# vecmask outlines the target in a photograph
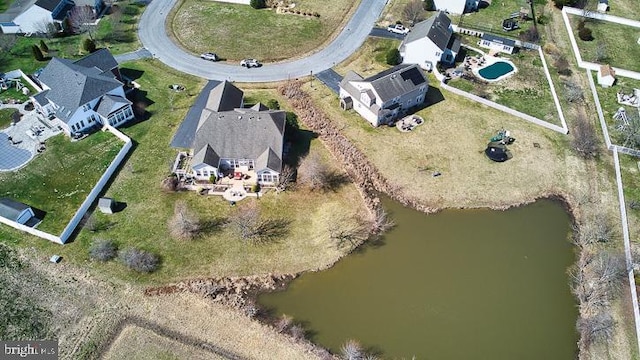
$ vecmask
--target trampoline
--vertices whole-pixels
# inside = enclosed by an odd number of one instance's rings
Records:
[[[0,133],[0,171],[8,171],[17,169],[23,166],[30,161],[33,156],[33,153],[25,149],[19,148],[12,144],[8,139],[8,135],[4,133]]]

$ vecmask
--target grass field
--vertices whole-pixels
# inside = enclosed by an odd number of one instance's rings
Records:
[[[6,56],[0,55],[0,73],[21,68],[27,75],[47,65],[48,61],[36,61],[31,50],[33,45],[40,45],[41,40],[47,44],[49,51],[44,56],[74,59],[87,55],[82,48],[83,41],[90,36],[86,34],[76,35],[43,39],[35,37],[15,37],[15,44]],[[109,48],[113,54],[117,54],[135,50],[140,46],[136,33],[138,19],[143,10],[144,5],[128,1],[123,1],[118,5],[122,10],[120,15],[106,15],[100,22],[95,32],[96,46]],[[0,35],[1,36],[13,36],[11,35]]]
[[[61,232],[97,181],[122,147],[122,142],[114,136],[106,132],[98,132],[79,142],[70,142],[69,138],[59,135],[50,139],[46,142],[47,150],[17,172],[0,173],[0,197],[10,197],[46,212],[46,216],[38,228],[57,235]]]
[[[631,19],[640,19],[640,9],[636,0],[618,0],[614,2],[610,2],[610,6],[608,14]]]
[[[13,0],[0,0],[0,13],[1,13],[7,10],[9,7],[12,1]]]
[[[343,1],[335,0],[328,1],[308,0],[296,1],[296,10],[320,13],[320,17],[276,13],[275,9],[265,9],[257,10],[245,5],[219,3],[203,0],[184,0],[178,6],[169,20],[171,33],[184,48],[196,54],[212,51],[216,53],[222,58],[233,62],[249,57],[264,61],[277,61],[297,57],[309,52],[313,51],[332,38],[334,34],[341,29],[341,24],[347,20],[360,1],[354,0]]]
[[[621,106],[630,114],[636,113],[637,116],[638,109],[630,106],[622,105],[617,102],[617,92],[621,91],[625,94],[629,95],[633,93],[634,88],[640,89],[640,80],[636,80],[623,77],[617,77],[616,83],[612,87],[606,88],[597,85],[597,76],[596,72],[591,72],[593,77],[605,120],[607,122],[609,133],[611,137],[611,141],[615,144],[624,145],[624,139],[620,132],[616,130],[616,122],[613,118],[613,116]]]
[[[12,119],[12,115],[15,111],[15,109],[11,109],[7,108],[8,109],[0,109],[0,130],[1,130],[7,127],[11,124]]]
[[[367,77],[389,68],[389,65],[386,64],[386,54],[390,49],[397,48],[400,44],[400,40],[384,39],[382,38],[368,37],[358,51],[353,54],[344,61],[338,64],[334,68],[335,71],[344,76],[350,70],[356,70],[362,77]]]
[[[486,97],[495,102],[524,113],[557,125],[561,125],[553,99],[548,81],[545,75],[538,51],[522,51],[513,55],[500,55],[510,60],[516,65],[517,72],[507,79],[492,83],[477,83],[461,78],[454,79],[449,82],[450,85],[473,94]]]
[[[255,199],[247,199],[233,208],[219,197],[199,196],[192,192],[165,194],[160,189],[160,181],[169,174],[169,165],[178,153],[168,145],[173,134],[203,84],[202,80],[186,76],[153,61],[125,64],[123,72],[141,74],[137,81],[145,92],[149,105],[146,110],[153,115],[150,119],[121,130],[135,140],[136,145],[130,157],[105,194],[128,205],[124,211],[110,216],[95,214],[100,230],[95,232],[82,230],[75,242],[62,248],[41,240],[36,245],[46,251],[55,251],[73,263],[85,263],[88,258],[87,248],[93,239],[98,237],[112,239],[121,247],[134,246],[154,252],[162,258],[162,265],[159,271],[151,275],[139,275],[128,271],[121,264],[114,262],[105,264],[87,263],[91,267],[116,277],[134,281],[160,283],[189,277],[260,274],[271,273],[289,273],[324,267],[332,263],[347,250],[337,248],[331,243],[323,226],[310,226],[309,218],[326,216],[343,207],[356,214],[363,210],[362,201],[354,186],[346,185],[325,193],[312,193],[302,190],[277,194],[269,192],[257,202],[264,217],[273,221],[283,221],[289,224],[277,240],[263,245],[251,245],[240,240],[230,228],[214,225],[224,221],[231,213],[240,209]],[[213,226],[195,241],[185,243],[171,238],[166,224],[177,200],[186,201],[189,207],[204,222]],[[247,94],[248,101],[265,100],[278,95],[272,90],[257,90]],[[188,91],[176,94],[172,105],[163,100],[170,96],[168,84],[183,84]],[[330,162],[330,157],[318,140],[313,139],[306,146]],[[33,205],[32,198],[17,198]],[[72,202],[65,202],[59,205],[71,208]],[[69,178],[60,170],[60,180]],[[34,161],[33,169],[40,168]],[[23,245],[28,246],[34,244],[28,241]],[[75,168],[68,164],[65,169]]]
[[[640,56],[640,46],[636,43],[640,35],[640,28],[636,28],[606,21],[588,20],[585,26],[592,30],[594,40],[590,41],[583,41],[578,36],[578,23],[584,18],[577,16],[569,16],[573,32],[581,54],[582,59],[586,61],[612,65],[612,66],[634,71],[640,71],[640,63],[637,61]]]

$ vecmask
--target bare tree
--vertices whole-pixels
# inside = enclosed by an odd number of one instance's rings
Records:
[[[425,19],[425,13],[423,1],[419,0],[412,0],[411,2],[407,3],[403,9],[402,15],[404,20],[408,21],[412,25]]]
[[[125,265],[131,269],[139,272],[150,273],[156,270],[159,264],[159,258],[155,255],[149,252],[139,249],[130,247],[124,250],[119,253],[119,258]]]
[[[330,171],[328,166],[318,154],[314,152],[308,155],[304,158],[302,160],[298,170],[298,180],[307,186],[312,190],[320,190],[326,187],[329,179]]]
[[[293,318],[285,314],[281,314],[283,315],[276,321],[275,326],[277,331],[281,333],[285,332],[292,326],[293,322]]]
[[[52,22],[47,20],[41,20],[35,24],[36,31],[41,34],[45,35],[45,37],[50,38],[55,34],[59,32],[59,30],[55,23]]]
[[[608,341],[613,338],[615,322],[609,313],[605,312],[600,312],[593,316],[579,319],[577,323],[577,328],[581,336],[580,335],[579,347],[581,351],[586,351],[592,343],[600,343]]]
[[[179,201],[175,203],[174,209],[174,213],[168,223],[170,234],[175,238],[181,240],[191,240],[196,237],[201,229],[200,223],[197,218],[187,207],[186,203],[183,201]]]
[[[263,219],[260,209],[255,202],[251,202],[241,207],[238,207],[234,213],[229,217],[227,225],[237,232],[241,239],[253,243],[261,243],[284,235],[287,231],[289,222],[281,219]]]
[[[608,54],[606,46],[606,43],[602,41],[599,41],[596,46],[595,53],[595,59],[594,57],[595,62],[603,62],[608,59]]]
[[[89,249],[90,258],[95,260],[102,261],[107,261],[112,259],[116,257],[117,253],[117,247],[112,240],[98,238],[93,241]]]
[[[298,340],[304,339],[306,332],[303,326],[299,324],[296,324],[290,327],[289,331],[290,335],[295,339]]]
[[[587,159],[595,158],[599,152],[599,145],[594,126],[586,117],[586,116],[581,109],[579,112],[571,133],[572,134],[571,143],[573,148],[580,157]]]
[[[10,57],[11,53],[10,53],[17,40],[17,36],[9,34],[0,34],[0,62],[5,62]]]
[[[177,190],[179,181],[178,181],[177,177],[172,175],[167,177],[162,180],[161,185],[162,190],[166,192],[174,192]]]
[[[571,81],[567,81],[563,83],[565,90],[565,96],[568,101],[574,103],[581,103],[584,99],[584,94],[583,89],[579,85]]]
[[[279,191],[284,191],[290,188],[294,185],[295,177],[295,169],[288,165],[284,165],[281,172],[279,177],[279,181],[277,189]]]
[[[372,233],[377,234],[383,233],[391,229],[395,224],[392,219],[390,219],[386,211],[381,207],[377,207],[375,211],[372,215],[371,222],[371,229]]]
[[[635,148],[640,147],[640,117],[636,111],[626,112],[626,119],[618,119],[617,125],[617,129],[619,133],[623,136],[624,140],[624,146],[631,147]]]
[[[341,350],[342,359],[347,360],[361,360],[364,354],[361,344],[355,340],[350,339],[342,345]]]
[[[70,13],[69,18],[69,22],[72,28],[72,31],[77,34],[87,32],[89,36],[92,41],[94,40],[93,33],[95,31],[95,27],[94,23],[95,19],[95,14],[94,9],[90,6],[87,5],[83,6],[75,6]]]

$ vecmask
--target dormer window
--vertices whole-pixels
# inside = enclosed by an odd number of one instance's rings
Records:
[[[90,108],[91,107],[87,104],[85,104],[84,106],[83,104],[83,109],[85,112],[89,110]]]

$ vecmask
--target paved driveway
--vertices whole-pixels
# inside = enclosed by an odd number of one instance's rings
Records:
[[[387,38],[391,39],[402,40],[404,39],[405,35],[403,35],[387,31],[385,28],[381,28],[375,27],[370,31],[370,36],[376,37]]]
[[[316,74],[316,78],[326,85],[328,87],[337,94],[339,93],[339,84],[343,77],[332,69],[328,69],[324,71]]]
[[[325,48],[305,58],[293,61],[270,64],[265,65],[260,68],[246,69],[234,64],[214,63],[202,59],[185,51],[172,42],[167,35],[165,27],[166,17],[178,0],[153,0],[147,7],[141,18],[139,25],[139,37],[143,45],[147,49],[159,60],[172,68],[200,77],[208,79],[247,82],[266,82],[284,80],[319,73],[344,60],[359,48],[368,36],[373,26],[385,7],[387,0],[364,0],[335,40]]]

